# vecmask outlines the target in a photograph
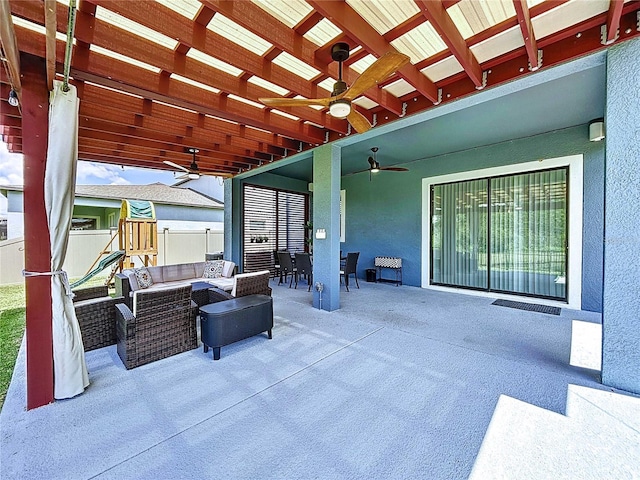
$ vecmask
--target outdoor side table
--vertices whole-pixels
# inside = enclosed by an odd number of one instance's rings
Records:
[[[402,285],[402,258],[400,257],[378,256],[380,257],[375,257],[375,260],[374,264],[378,272],[377,278],[376,282],[382,282],[395,283],[395,286]],[[382,275],[383,269],[391,269],[394,271],[395,277],[394,279],[387,278],[383,278]]]

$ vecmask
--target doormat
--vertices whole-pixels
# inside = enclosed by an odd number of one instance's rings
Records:
[[[506,307],[535,312],[548,314],[553,315],[560,315],[561,309],[562,308],[556,307],[536,304],[532,304],[523,302],[518,302],[507,300],[498,299],[493,302],[492,305],[502,306]]]

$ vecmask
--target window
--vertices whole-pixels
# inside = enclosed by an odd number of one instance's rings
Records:
[[[567,300],[568,228],[568,168],[563,168],[432,185],[430,195],[431,226],[430,251],[430,284],[442,285],[510,293],[562,300]]]
[[[274,250],[287,250],[291,252],[301,252],[306,250],[307,244],[307,231],[304,226],[308,220],[309,200],[306,194],[250,185],[243,185],[243,252],[244,258],[243,271],[248,272],[274,268]]]
[[[95,230],[100,229],[100,216],[88,216],[84,215],[84,216],[73,217],[72,220],[71,230]]]

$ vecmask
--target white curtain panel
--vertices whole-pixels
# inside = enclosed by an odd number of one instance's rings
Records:
[[[69,92],[64,92],[62,82],[55,81],[50,97],[49,129],[47,157],[45,175],[45,203],[50,234],[51,252],[51,272],[60,272],[65,259],[74,203],[77,158],[78,114],[79,103],[75,86],[69,85]],[[66,273],[52,275],[53,346],[54,366],[54,398],[59,399],[70,398],[83,392],[90,383],[85,361],[84,349],[78,322],[76,317]]]

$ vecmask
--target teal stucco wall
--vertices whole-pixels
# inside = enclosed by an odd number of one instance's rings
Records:
[[[401,165],[409,168],[409,172],[379,172],[369,182],[369,173],[364,173],[343,177],[341,189],[346,189],[346,242],[340,246],[343,251],[359,251],[358,277],[365,278],[365,269],[373,267],[375,256],[383,255],[403,257],[403,284],[421,286],[422,210],[422,179],[428,177],[577,154],[584,154],[584,177],[582,309],[601,312],[602,306],[602,267],[604,144],[588,141],[588,125],[581,125],[548,133],[454,153],[415,161]]]

